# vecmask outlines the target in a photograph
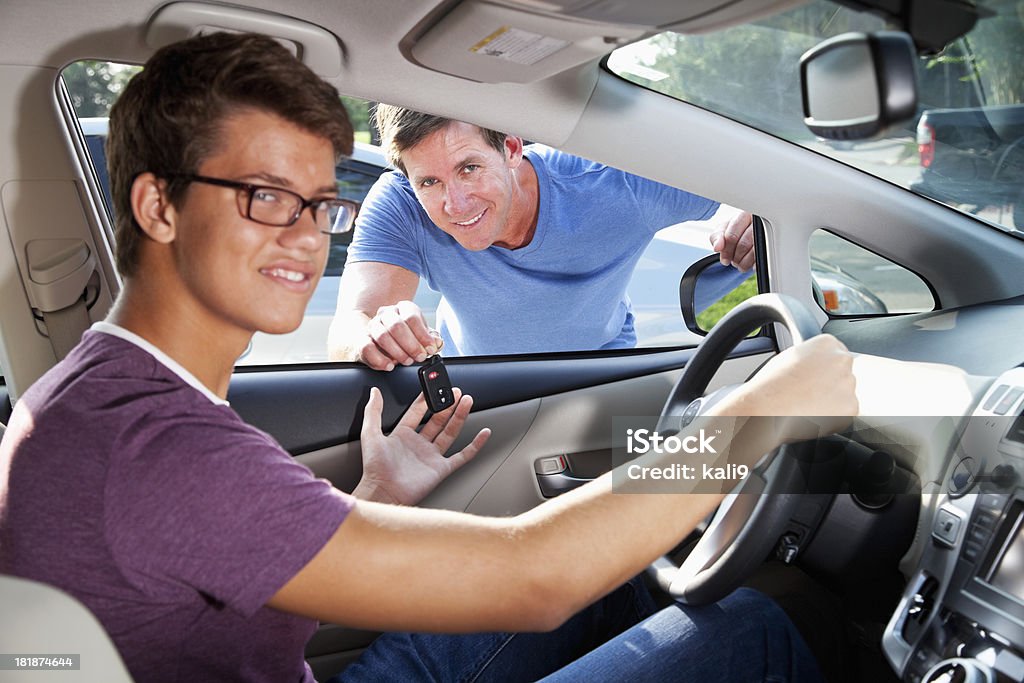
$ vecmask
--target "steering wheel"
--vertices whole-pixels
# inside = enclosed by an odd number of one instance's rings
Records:
[[[720,505],[699,541],[679,567],[663,556],[650,566],[660,586],[676,599],[687,604],[700,605],[715,602],[732,592],[770,553],[799,501],[800,493],[794,493],[802,477],[798,461],[785,452],[798,446],[784,445],[771,457],[763,460]],[[820,334],[820,325],[808,309],[793,297],[777,294],[760,294],[740,304],[719,321],[702,342],[669,395],[658,423],[658,431],[677,431],[730,391],[729,386],[705,397],[708,384],[728,355],[750,332],[765,324],[779,323],[788,330],[795,344]]]

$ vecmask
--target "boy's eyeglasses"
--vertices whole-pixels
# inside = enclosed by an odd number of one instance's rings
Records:
[[[176,174],[171,177],[184,180],[231,188],[239,190],[239,209],[244,217],[255,222],[271,226],[288,227],[296,223],[304,210],[309,207],[315,222],[320,231],[327,234],[342,234],[351,230],[358,210],[358,202],[340,198],[319,198],[307,199],[292,191],[274,186],[265,186],[193,174]]]

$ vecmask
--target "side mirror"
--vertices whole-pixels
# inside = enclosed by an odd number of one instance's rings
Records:
[[[736,276],[737,272],[730,267],[721,266],[718,254],[710,254],[690,265],[681,277],[679,287],[680,308],[685,325],[690,331],[703,336],[731,309],[743,301],[758,294],[758,287],[755,274],[751,272],[746,280],[737,286]]]
[[[913,117],[917,112],[916,53],[912,38],[903,32],[883,31],[875,33],[847,33],[825,41],[805,53],[800,59],[800,67],[804,122],[815,135],[832,140],[866,139],[894,124]]]

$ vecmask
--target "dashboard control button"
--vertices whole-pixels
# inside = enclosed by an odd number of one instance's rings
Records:
[[[994,412],[999,415],[1003,415],[1007,414],[1024,392],[1024,389],[1016,388],[1010,390],[996,406]]]
[[[1000,385],[993,391],[991,393],[982,406],[983,410],[990,411],[1004,394],[1009,387],[1006,385]]]
[[[961,518],[946,509],[940,509],[937,514],[933,530],[933,536],[948,546],[952,547],[956,544],[962,522]]]
[[[975,526],[970,529],[969,538],[970,540],[976,543],[980,546],[983,546],[987,542],[990,537],[990,532],[982,528]]]
[[[962,558],[971,562],[976,562],[979,556],[981,549],[981,547],[974,542],[968,541],[964,543],[964,548],[962,552]]]
[[[995,515],[984,512],[980,512],[975,518],[973,522],[976,526],[991,530],[995,528],[997,519]]]
[[[1007,499],[1005,495],[988,493],[980,495],[978,503],[983,509],[990,510],[997,513],[1001,513],[1004,504]]]

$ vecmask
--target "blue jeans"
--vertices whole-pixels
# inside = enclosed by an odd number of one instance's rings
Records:
[[[617,681],[690,681],[706,683],[784,682],[821,682],[815,661],[789,619],[774,602],[752,589],[740,589],[718,603],[701,607],[673,605],[655,613],[655,606],[645,587],[635,579],[578,614],[550,633],[488,633],[461,635],[390,633],[382,636],[332,683],[395,681],[479,682],[542,681],[546,683]]]

